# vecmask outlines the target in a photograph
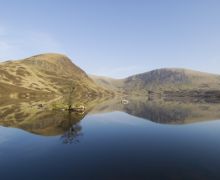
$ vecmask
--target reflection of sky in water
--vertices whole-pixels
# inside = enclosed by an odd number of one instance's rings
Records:
[[[220,159],[219,155],[220,149],[220,143],[219,139],[220,135],[220,121],[214,121],[182,125],[165,125],[156,123],[119,112],[87,116],[80,123],[82,136],[79,137],[79,143],[75,144],[63,144],[59,136],[42,136],[33,134],[13,128],[0,128],[0,135],[1,139],[0,150],[0,172],[3,179],[11,178],[34,179],[40,179],[44,177],[55,179],[74,177],[79,179],[83,179],[91,177],[103,177],[99,179],[110,177],[119,177],[123,178],[132,177],[164,177],[172,174],[187,178],[194,174],[201,175],[204,177],[218,177],[218,168],[220,165]],[[10,172],[13,168],[13,173]]]

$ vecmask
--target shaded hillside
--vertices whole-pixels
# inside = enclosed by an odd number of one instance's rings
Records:
[[[85,97],[100,96],[107,94],[111,94],[111,92],[104,89],[100,87],[89,78],[86,73],[74,64],[72,62],[69,58],[63,55],[57,54],[41,54],[25,59],[17,61],[8,61],[0,64],[0,96],[20,96],[21,93],[27,96],[43,94],[52,95],[61,95],[68,94],[71,88],[74,88],[73,96],[81,96]]]
[[[158,90],[163,89],[163,90],[167,89],[169,90],[174,89],[172,90],[181,89],[191,89],[198,88],[207,89],[211,88],[215,89],[220,87],[220,76],[201,72],[184,69],[157,69],[159,70],[155,70],[145,73],[136,75],[126,78],[124,82],[125,86],[129,88],[141,89]]]
[[[102,77],[92,77],[96,82],[103,86],[108,87],[111,89],[123,90],[124,94],[135,94],[139,95],[148,94],[150,90],[157,93],[162,93],[166,91],[170,91],[172,92],[184,90],[220,90],[220,76],[218,75],[211,74],[195,71],[184,69],[172,69],[166,68],[168,69],[159,69],[144,73],[135,75],[129,77],[124,79],[118,80],[111,79],[111,80],[106,79],[102,79]]]

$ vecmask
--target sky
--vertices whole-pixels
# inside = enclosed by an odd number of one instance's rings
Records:
[[[160,68],[179,67],[220,74],[220,0],[39,0],[35,1],[25,0],[0,0],[0,61],[21,59],[27,57],[38,54],[52,52],[64,54],[71,58],[74,63],[90,74],[94,74],[119,78]]]

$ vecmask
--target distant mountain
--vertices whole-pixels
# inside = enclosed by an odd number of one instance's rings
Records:
[[[93,79],[96,83],[98,85],[105,88],[106,89],[108,89],[116,93],[116,94],[119,93],[123,92],[124,88],[124,80],[122,79],[116,79],[108,77],[102,76],[93,75],[89,75],[91,79]]]
[[[34,56],[22,60],[14,61],[8,61],[0,64],[0,96],[22,96],[26,97],[33,96],[39,96],[62,95],[69,92],[71,88],[74,88],[74,96],[79,96],[83,97],[92,96],[99,96],[105,94],[110,94],[111,92],[99,86],[81,69],[74,64],[72,62],[67,56],[59,54],[42,54]]]
[[[110,89],[115,89],[123,91],[126,94],[143,94],[151,92],[160,93],[172,91],[195,90],[199,90],[203,91],[210,90],[220,90],[220,76],[212,74],[195,71],[184,69],[165,68],[163,69],[159,69],[144,73],[131,76],[127,78],[118,80],[111,79],[99,77],[91,76],[100,86],[107,87]]]
[[[30,57],[22,60],[14,61],[7,61],[0,64],[0,96],[5,97],[7,96],[14,97],[18,96],[28,98],[28,97],[45,96],[61,96],[66,95],[71,91],[73,91],[74,98],[91,98],[103,96],[128,95],[148,95],[149,97],[157,95],[164,96],[167,98],[174,97],[188,96],[205,97],[210,97],[210,95],[220,98],[220,76],[186,69],[170,68],[159,69],[144,73],[135,75],[122,79],[116,79],[92,75],[88,76],[84,71],[77,66],[65,55],[51,53],[49,54],[42,54]]]

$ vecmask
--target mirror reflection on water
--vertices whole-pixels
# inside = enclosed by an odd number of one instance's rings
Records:
[[[53,109],[51,105],[54,100],[48,99],[42,100],[32,99],[34,100],[0,99],[0,174],[3,179],[74,179],[144,179],[148,178],[153,179],[219,179],[220,155],[220,143],[219,139],[220,135],[220,103],[203,102],[179,101],[150,100],[144,97],[131,97],[126,100],[129,102],[123,103],[119,98],[93,100],[85,103],[86,110],[82,112],[71,112],[60,109]]]

